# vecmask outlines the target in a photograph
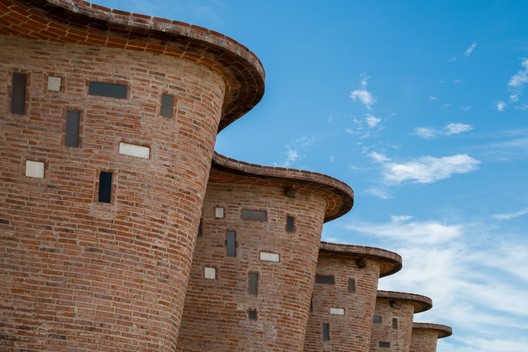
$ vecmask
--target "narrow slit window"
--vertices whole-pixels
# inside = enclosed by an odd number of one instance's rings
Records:
[[[329,323],[323,323],[322,326],[322,340],[325,341],[329,341],[330,339],[330,327]]]
[[[14,72],[12,79],[12,94],[11,109],[11,113],[16,114],[25,115],[26,111],[26,100],[27,78],[27,74]]]
[[[227,234],[227,240],[226,238],[227,246],[227,256],[234,257],[236,257],[236,232],[234,231],[228,231]]]
[[[251,320],[257,320],[257,310],[255,309],[250,309],[246,312],[248,312],[248,319]]]
[[[65,145],[71,147],[79,147],[79,141],[80,119],[80,111],[67,111],[66,120],[66,130]]]
[[[315,281],[316,283],[325,284],[334,284],[335,281],[334,276],[330,275],[316,275]]]
[[[349,278],[348,281],[347,291],[350,293],[355,293],[356,291],[356,283],[354,278]]]
[[[99,189],[98,200],[99,202],[110,203],[111,201],[112,183],[112,172],[106,172],[102,171],[100,172],[99,181]]]
[[[255,210],[243,209],[241,213],[241,219],[244,220],[252,220],[264,222],[267,221],[267,211],[263,210]]]
[[[203,237],[203,218],[201,218],[199,222],[198,228],[198,232],[197,235],[199,237]]]
[[[258,295],[258,289],[259,277],[259,273],[257,272],[250,272],[248,275],[248,293],[251,295]]]
[[[127,99],[127,86],[123,84],[101,82],[89,81],[89,95],[97,96],[101,96],[122,99]]]
[[[295,232],[295,217],[291,216],[287,216],[286,221],[286,230],[288,233],[292,233]]]
[[[173,117],[174,105],[174,97],[173,95],[163,94],[162,97],[161,104],[161,108],[160,115],[164,117],[172,118]]]
[[[392,328],[394,329],[398,329],[398,320],[397,318],[393,318],[392,321]]]

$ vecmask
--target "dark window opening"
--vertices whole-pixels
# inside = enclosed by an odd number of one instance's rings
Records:
[[[310,302],[310,306],[309,311],[312,312],[313,312],[313,297],[312,297]]]
[[[127,86],[123,84],[109,83],[103,82],[99,82],[89,81],[89,95],[109,97],[114,98],[123,99],[127,99]]]
[[[286,223],[286,231],[289,233],[291,233],[295,232],[295,218],[292,216],[287,216]]]
[[[348,281],[347,291],[350,293],[352,293],[356,292],[356,283],[354,278],[349,278]]]
[[[323,323],[322,326],[322,340],[325,341],[329,341],[330,339],[330,328],[329,323]]]
[[[99,183],[99,191],[98,200],[99,202],[110,203],[111,201],[112,183],[112,173],[110,172],[106,172],[102,171],[100,172]]]
[[[374,315],[373,318],[373,323],[381,323],[382,321],[382,317],[378,315]]]
[[[243,209],[241,213],[241,219],[244,220],[253,220],[260,221],[264,222],[267,221],[267,211],[263,210],[253,210]]]
[[[12,79],[12,94],[11,109],[11,113],[16,114],[24,115],[26,112],[26,94],[27,78],[27,74],[14,72]]]
[[[79,147],[79,140],[80,118],[80,111],[67,111],[66,122],[66,132],[65,145],[71,147]]]
[[[234,257],[236,256],[236,232],[234,231],[228,231],[227,234],[227,241],[226,239],[227,245],[227,256]]]
[[[257,272],[250,272],[248,275],[248,293],[251,295],[258,295],[258,289],[259,277],[259,273]]]
[[[398,329],[398,320],[397,318],[393,318],[392,321],[392,328],[394,329]]]
[[[390,348],[390,344],[391,346],[390,342],[386,341],[379,341],[379,347],[386,348]]]
[[[246,312],[248,312],[248,319],[251,320],[257,320],[257,310],[255,309],[250,309]]]
[[[334,276],[330,275],[316,275],[315,281],[316,283],[327,284],[334,284],[335,281]]]
[[[197,235],[199,237],[203,237],[203,218],[201,218],[199,222],[198,228],[198,232]]]
[[[172,118],[173,117],[174,103],[174,97],[173,95],[163,94],[162,97],[161,104],[161,108],[160,115],[164,117]]]

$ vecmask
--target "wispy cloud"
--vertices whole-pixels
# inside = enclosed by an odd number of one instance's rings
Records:
[[[370,128],[374,128],[380,124],[381,120],[381,119],[376,117],[376,116],[369,114],[367,114],[365,119],[368,127]]]
[[[388,184],[398,185],[405,182],[425,184],[432,183],[448,178],[455,174],[469,173],[475,170],[481,162],[466,154],[458,154],[452,156],[440,157],[424,156],[414,160],[405,163],[387,162],[383,163],[383,177]]]
[[[522,68],[515,74],[511,77],[507,85],[511,88],[519,88],[523,86],[528,83],[528,59],[524,59],[521,64]]]
[[[300,138],[289,144],[285,145],[286,151],[286,157],[284,161],[280,162],[275,162],[273,166],[286,167],[290,167],[302,156],[301,154],[302,150],[309,146],[309,145],[313,143],[314,137],[304,136]]]
[[[358,136],[361,138],[367,138],[371,136],[373,132],[378,131],[382,129],[381,122],[383,121],[379,118],[371,114],[366,114],[364,119],[360,119],[356,118],[352,119],[353,126],[345,128],[345,132],[348,134]]]
[[[528,215],[528,208],[525,208],[518,211],[509,213],[495,214],[494,213],[493,218],[501,220],[509,220],[527,215]]]
[[[366,194],[376,197],[376,198],[384,200],[393,199],[392,195],[386,188],[382,187],[369,187],[364,190],[363,193]]]
[[[464,55],[465,57],[469,57],[475,49],[477,47],[477,43],[475,42],[473,43],[465,50]]]
[[[416,127],[414,130],[414,134],[422,138],[427,139],[432,139],[438,136],[448,135],[447,136],[459,134],[471,131],[474,128],[470,125],[461,123],[450,123],[441,129],[437,129],[432,127]]]
[[[357,101],[361,102],[369,111],[376,102],[376,100],[374,97],[367,89],[367,85],[369,77],[363,74],[361,78],[360,84],[361,88],[352,91],[349,96],[354,102]]]
[[[496,110],[500,112],[503,112],[504,110],[507,106],[507,104],[503,101],[501,100],[496,103]]]

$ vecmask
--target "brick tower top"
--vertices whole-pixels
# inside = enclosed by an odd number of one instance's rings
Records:
[[[433,304],[431,298],[421,295],[409,293],[390,291],[383,291],[379,290],[377,296],[378,299],[385,299],[397,301],[412,302],[414,306],[414,313],[419,313],[424,312],[432,308]]]
[[[217,130],[221,130],[253,108],[263,96],[265,75],[263,67],[257,56],[241,44],[217,32],[186,23],[112,9],[78,0],[2,0],[0,4],[0,34],[59,42],[66,42],[147,52],[191,60],[205,66],[218,73],[224,81],[226,91],[221,120]]]
[[[448,326],[439,324],[429,323],[414,322],[412,328],[414,330],[425,330],[434,331],[438,333],[438,338],[443,338],[448,337],[452,335],[452,328]]]
[[[393,252],[379,248],[355,245],[340,244],[325,242],[321,242],[320,251],[320,255],[328,254],[334,256],[341,256],[355,258],[357,266],[365,265],[363,261],[366,259],[374,260],[380,264],[380,277],[384,277],[398,272],[402,267],[402,260],[401,256]]]

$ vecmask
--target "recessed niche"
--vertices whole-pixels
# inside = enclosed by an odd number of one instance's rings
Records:
[[[150,148],[148,147],[132,144],[121,142],[120,141],[119,150],[119,154],[124,155],[135,157],[137,158],[148,159],[150,158]]]
[[[36,161],[26,160],[26,167],[25,174],[27,177],[38,178],[44,178],[45,174],[45,163]]]
[[[280,255],[276,253],[262,252],[260,252],[260,260],[265,261],[276,262],[280,262]]]
[[[204,270],[204,278],[207,279],[216,279],[216,268],[212,267],[205,267]]]
[[[48,81],[47,88],[48,91],[53,91],[57,92],[61,90],[61,85],[62,81],[61,77],[48,77]]]

